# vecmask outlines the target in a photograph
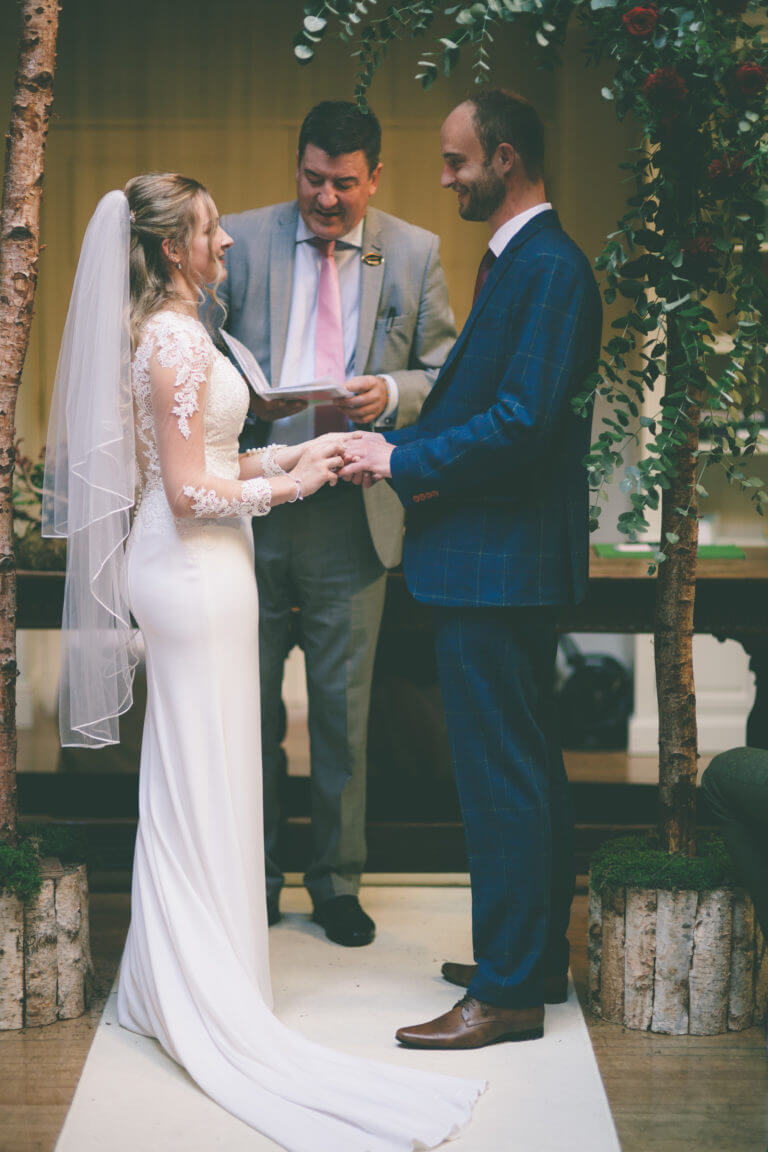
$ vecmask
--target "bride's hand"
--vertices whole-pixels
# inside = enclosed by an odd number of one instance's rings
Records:
[[[326,483],[334,486],[338,480],[338,472],[343,462],[343,448],[344,434],[327,434],[307,443],[296,465],[290,472],[290,476],[301,483],[302,496],[311,495]]]

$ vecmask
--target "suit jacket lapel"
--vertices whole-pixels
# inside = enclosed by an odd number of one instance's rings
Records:
[[[492,296],[496,287],[513,261],[519,248],[543,227],[560,227],[558,215],[554,210],[547,210],[532,218],[507,244],[491,269],[484,285],[468,316],[467,320],[443,365],[438,379],[425,402],[425,406],[432,406],[440,389],[440,385],[446,376],[451,365],[462,352],[477,319]]]
[[[364,374],[368,360],[378,311],[385,266],[383,257],[378,265],[361,262],[361,279],[358,330],[354,362],[354,371],[356,375]],[[373,253],[381,255],[380,228],[377,211],[372,208],[367,211],[363,228],[362,255]]]
[[[285,348],[290,312],[297,226],[298,222],[298,205],[294,203],[286,206],[286,210],[278,214],[270,239],[269,272],[270,326],[270,382],[273,387],[279,386]]]

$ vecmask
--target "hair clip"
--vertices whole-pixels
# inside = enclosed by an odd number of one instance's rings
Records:
[[[129,219],[131,224],[135,226],[136,220],[135,214],[133,210],[132,209],[129,213]]]

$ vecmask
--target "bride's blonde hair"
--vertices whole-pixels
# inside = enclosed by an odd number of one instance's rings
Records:
[[[130,323],[132,347],[138,343],[141,326],[147,318],[170,301],[181,299],[173,284],[169,262],[162,250],[162,241],[167,238],[179,253],[187,256],[197,223],[197,208],[200,203],[209,218],[207,229],[211,251],[213,255],[213,240],[218,222],[213,201],[205,186],[193,179],[174,173],[154,173],[135,177],[125,185],[124,193],[128,201],[131,217],[130,260]],[[201,302],[205,299],[206,284],[186,271],[185,278],[198,291]],[[215,297],[216,284],[210,294]]]

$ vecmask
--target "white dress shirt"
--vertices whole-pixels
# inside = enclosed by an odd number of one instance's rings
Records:
[[[498,258],[511,239],[532,219],[537,215],[552,208],[551,203],[546,202],[536,205],[514,216],[499,227],[492,237],[488,245],[494,254]]]
[[[280,386],[310,382],[315,379],[315,356],[318,291],[322,252],[310,242],[315,237],[300,215],[298,221],[290,314],[280,381]],[[337,241],[333,256],[337,266],[341,301],[346,379],[353,377],[359,320],[363,224],[361,220],[357,226]],[[270,441],[292,445],[304,442],[314,436],[314,409],[312,405],[295,415],[272,422]],[[389,395],[387,407],[379,419],[387,418],[396,409],[399,398],[396,384],[391,377],[386,377]]]

